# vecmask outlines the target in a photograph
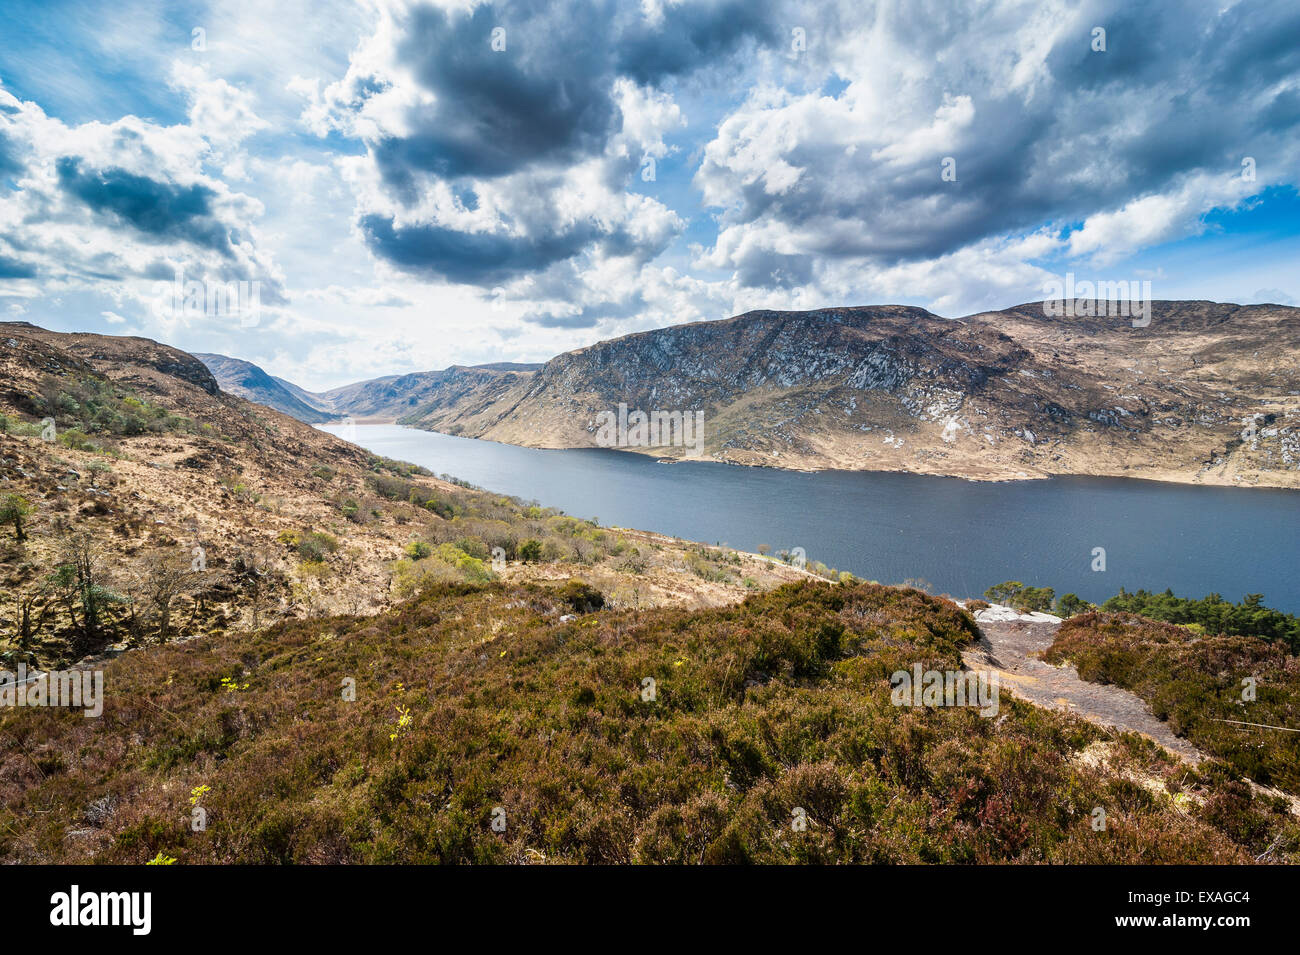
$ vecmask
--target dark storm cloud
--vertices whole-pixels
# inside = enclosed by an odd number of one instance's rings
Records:
[[[501,176],[539,162],[565,162],[600,153],[619,118],[611,93],[614,77],[626,76],[644,85],[655,85],[668,77],[703,68],[736,51],[748,39],[773,37],[774,29],[764,21],[764,5],[732,0],[669,6],[660,25],[648,25],[634,8],[586,0],[524,0],[479,6],[466,16],[428,7],[414,10],[398,47],[399,59],[437,99],[408,117],[417,127],[409,137],[389,137],[376,144],[376,157],[389,180],[404,185],[412,171],[429,172],[443,178]],[[493,30],[504,29],[505,51],[492,49]],[[355,90],[358,100],[381,87],[371,78],[369,88]]]
[[[596,11],[585,3],[570,11],[547,4],[520,3],[479,7],[467,16],[426,8],[414,11],[398,51],[401,61],[413,70],[422,87],[435,95],[437,101],[410,118],[417,128],[409,137],[384,139],[375,146],[375,158],[389,181],[403,188],[412,171],[428,172],[443,178],[501,176],[540,161],[565,162],[599,151],[614,122],[616,110],[601,82],[610,76],[610,52],[604,44],[592,42],[591,31],[600,24]],[[492,50],[493,29],[504,29],[505,51]]]
[[[213,204],[216,193],[208,187],[197,184],[186,186],[156,180],[118,168],[99,170],[83,170],[81,160],[74,157],[63,157],[56,162],[56,170],[60,187],[69,195],[78,199],[99,215],[129,226],[154,241],[184,241],[228,256],[237,237],[217,218]]]
[[[360,224],[368,245],[385,259],[402,268],[465,284],[492,285],[524,273],[542,270],[556,262],[573,256],[597,237],[592,227],[548,234],[538,238],[479,233],[468,233],[433,225],[394,226],[392,219],[376,215],[363,216]]]
[[[729,2],[689,4],[667,8],[663,24],[653,25],[639,21],[630,26],[616,48],[617,72],[645,85],[657,85],[667,78],[714,64],[736,52],[748,41],[776,44],[778,30],[770,20],[773,10],[771,5],[744,0],[729,0]]]
[[[662,21],[649,25],[636,5],[587,1],[522,0],[480,6],[467,13],[420,7],[403,19],[396,57],[433,101],[406,109],[404,135],[385,134],[369,144],[378,171],[390,194],[407,208],[417,204],[431,177],[448,182],[468,210],[478,207],[471,181],[558,170],[601,154],[622,123],[614,92],[615,79],[623,76],[648,86],[713,64],[743,48],[746,41],[773,37],[763,5],[731,0],[666,6]],[[503,222],[500,236],[434,226],[400,227],[365,214],[361,225],[372,250],[395,265],[452,281],[485,284],[543,268],[588,249],[603,255],[654,255],[663,247],[661,235],[633,235],[616,224],[565,225],[552,233],[534,218],[522,230]],[[345,95],[353,109],[386,86],[374,77],[356,77]],[[493,30],[504,29],[505,51],[493,50]],[[615,179],[632,172],[639,157],[631,156]],[[563,196],[550,195],[545,200],[562,209]],[[547,182],[535,187],[542,191],[558,188]]]
[[[0,254],[0,279],[13,279],[32,278],[37,274],[35,268],[16,259]]]
[[[746,250],[746,262],[737,262],[739,280],[748,287],[789,288],[808,283],[812,276],[813,256],[850,257],[869,256],[885,263],[938,256],[984,237],[1042,219],[1055,208],[1051,186],[1044,182],[1041,192],[1029,187],[1036,145],[1052,126],[1051,117],[1027,114],[1012,103],[984,103],[982,124],[997,135],[979,138],[957,152],[957,182],[940,181],[940,153],[922,166],[910,165],[900,170],[845,152],[841,144],[811,141],[794,145],[785,156],[790,164],[810,171],[782,193],[769,193],[760,179],[739,186],[740,206],[725,218],[729,223],[772,219],[804,233],[805,252],[796,254]],[[1003,207],[997,198],[1021,192],[1020,203]]]

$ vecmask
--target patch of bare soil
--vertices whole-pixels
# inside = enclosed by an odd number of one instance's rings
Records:
[[[997,673],[1000,685],[1018,697],[1036,705],[1071,713],[1095,723],[1122,731],[1131,731],[1146,736],[1185,760],[1197,762],[1206,757],[1186,740],[1176,736],[1167,725],[1152,714],[1143,700],[1123,688],[1083,681],[1073,666],[1055,667],[1043,661],[1040,656],[1053,642],[1059,623],[1014,620],[979,623],[982,637],[976,645],[963,653],[964,663],[972,669],[992,669]]]

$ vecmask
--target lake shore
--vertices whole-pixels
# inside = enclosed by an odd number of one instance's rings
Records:
[[[559,508],[574,516],[749,552],[802,549],[808,560],[886,584],[923,579],[938,592],[973,595],[1009,578],[1073,593],[1094,602],[1112,597],[1120,588],[1175,592],[1196,598],[1215,591],[1233,599],[1261,591],[1270,605],[1291,612],[1300,611],[1300,583],[1289,569],[1300,563],[1300,496],[1282,489],[1254,488],[1251,494],[1227,487],[1124,477],[1053,476],[1049,479],[981,481],[899,471],[798,470],[766,467],[733,467],[709,460],[662,467],[652,455],[615,453],[609,449],[536,449],[484,439],[470,439],[388,424],[355,426],[351,440],[375,454],[412,462],[495,492]],[[1092,571],[1092,551],[1099,546],[1108,552],[1107,572]],[[1272,556],[1264,567],[1256,557],[1261,551]]]
[[[779,460],[755,460],[752,454],[745,460],[712,456],[693,456],[676,447],[630,447],[604,448],[594,445],[507,442],[403,425],[393,418],[354,419],[355,425],[391,425],[412,430],[539,450],[571,450],[594,449],[619,451],[655,459],[659,463],[709,462],[742,467],[804,473],[830,472],[908,474],[951,478],[980,483],[1001,483],[1048,480],[1059,477],[1100,477],[1194,486],[1300,490],[1300,471],[1237,471],[1225,465],[1203,468],[1193,472],[1171,468],[1097,465],[1085,468],[1046,469],[1029,466],[1015,469],[981,464],[971,460],[954,466],[949,462],[921,461],[910,465],[846,466],[839,460],[820,460],[808,457]]]

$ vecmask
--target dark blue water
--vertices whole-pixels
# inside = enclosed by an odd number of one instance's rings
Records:
[[[954,596],[976,596],[995,583],[1012,579],[1099,601],[1127,589],[1172,590],[1182,596],[1201,597],[1213,591],[1235,601],[1247,593],[1264,593],[1266,605],[1300,613],[1300,491],[1202,487],[1122,479],[1074,477],[992,484],[907,474],[836,471],[805,473],[697,462],[662,464],[640,454],[601,449],[536,450],[385,425],[356,425],[353,440],[365,448],[584,518],[752,551],[767,543],[774,551],[802,546],[809,559],[889,584],[917,577]],[[1092,571],[1093,548],[1105,548],[1106,571]]]

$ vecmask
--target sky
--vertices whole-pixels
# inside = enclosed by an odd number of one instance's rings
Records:
[[[5,0],[0,36],[0,316],[59,330],[144,335],[188,350],[239,356],[314,391],[387,374],[496,361],[531,361],[636,331],[769,309],[901,303],[953,317],[1042,299],[1051,280],[1151,281],[1153,298],[1300,304],[1300,5],[1293,0],[1085,0],[1081,2],[792,0],[551,0],[547,2],[221,2],[211,4]]]

